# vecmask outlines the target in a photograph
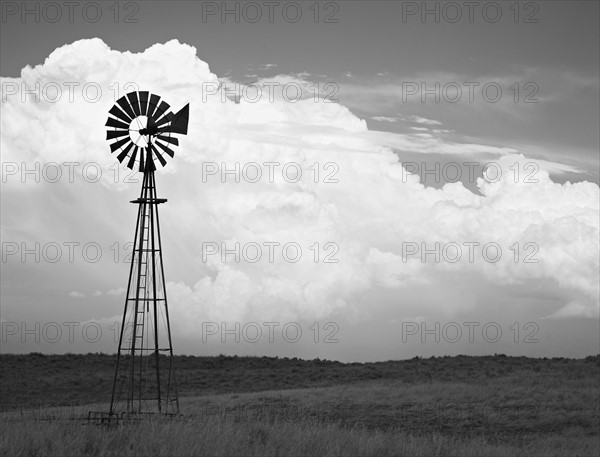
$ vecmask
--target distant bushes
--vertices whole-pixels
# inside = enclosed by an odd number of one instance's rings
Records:
[[[196,396],[200,395],[339,385],[381,379],[395,380],[407,383],[454,382],[464,381],[474,383],[506,376],[522,376],[528,378],[539,376],[551,376],[558,380],[567,378],[567,372],[578,379],[599,377],[600,355],[589,356],[584,359],[511,357],[504,354],[476,357],[465,356],[420,358],[416,357],[409,360],[368,363],[344,363],[317,358],[312,360],[282,357],[252,357],[221,354],[217,357],[176,355],[174,361],[180,396]],[[0,395],[3,401],[18,405],[46,403],[66,404],[75,400],[93,402],[109,401],[116,355],[99,353],[53,355],[38,353],[24,354],[4,354],[0,356]]]

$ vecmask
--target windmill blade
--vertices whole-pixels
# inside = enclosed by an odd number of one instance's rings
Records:
[[[162,155],[156,148],[154,145],[151,145],[152,150],[154,154],[157,158],[163,167],[165,166],[167,162],[166,161]]]
[[[132,119],[132,117],[128,116],[125,112],[121,111],[117,106],[118,105],[114,105],[108,112],[117,118],[127,123],[129,123]]]
[[[126,137],[110,145],[111,151],[111,152],[115,152],[116,150],[120,148],[128,142],[131,142],[131,140],[129,136]]]
[[[144,148],[142,147],[140,147],[140,159],[139,170],[140,172],[144,172],[145,170],[145,155],[147,159],[147,155]]]
[[[127,130],[129,129],[129,124],[127,123],[121,122],[116,119],[109,117],[105,125],[105,126],[119,128]]]
[[[149,129],[154,130],[155,128],[156,127],[154,118],[152,116],[148,116],[147,119],[147,123],[146,128]]]
[[[125,136],[125,135],[129,135],[129,132],[126,130],[109,130],[108,132],[107,130],[107,135],[106,139],[108,140]]]
[[[164,141],[172,144],[177,146],[178,144],[179,146],[178,140],[177,138],[173,138],[168,136],[160,135],[158,135],[157,138]]]
[[[142,115],[146,115],[148,106],[148,102],[149,92],[147,91],[139,91],[139,96],[141,112]]]
[[[172,112],[167,112],[162,118],[157,121],[156,125],[159,126],[160,126],[172,120],[174,115],[173,114]]]
[[[170,108],[169,104],[163,101],[162,100],[160,104],[157,108],[152,117],[156,120],[160,119],[165,112]]]
[[[147,116],[153,118],[154,116],[155,111],[159,103],[160,99],[161,98],[157,95],[153,94],[150,97],[149,105],[148,107]]]
[[[133,170],[133,168],[137,154],[138,146],[135,146],[133,152],[127,165],[128,168]]]
[[[174,157],[174,151],[173,151],[168,147],[160,142],[161,141],[156,141],[155,144],[156,144],[167,154],[172,158]]]
[[[131,142],[123,149],[122,153],[121,151],[117,157],[117,158],[120,163],[124,162],[123,161],[127,156],[129,152],[132,148],[135,145],[133,144],[135,143]]]
[[[141,112],[139,107],[138,94],[138,93],[134,91],[127,94],[127,98],[129,99],[131,106],[136,116],[140,116]]]
[[[136,115],[132,109],[129,102],[128,101],[126,96],[124,96],[117,100],[117,103],[129,117],[129,121],[130,121],[137,116]]]

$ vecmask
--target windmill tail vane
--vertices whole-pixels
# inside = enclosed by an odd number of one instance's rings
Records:
[[[150,413],[179,414],[179,405],[173,358],[173,348],[164,272],[158,205],[168,201],[157,196],[155,174],[158,163],[164,168],[168,159],[174,157],[179,141],[173,134],[186,135],[189,121],[189,103],[176,113],[169,111],[170,105],[159,96],[145,91],[133,91],[120,98],[109,111],[106,140],[111,141],[110,150],[120,163],[125,163],[128,168],[137,169],[144,174],[139,198],[130,202],[138,205],[133,251],[118,347],[109,416],[136,415]]]

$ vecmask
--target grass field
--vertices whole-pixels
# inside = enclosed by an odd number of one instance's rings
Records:
[[[97,402],[93,407],[107,409],[102,403],[109,397],[113,357],[99,354],[54,356],[32,355],[2,355],[0,376],[3,407],[0,452],[2,456],[159,455],[193,455],[388,456],[591,456],[600,454],[599,388],[600,356],[577,359],[534,359],[506,357],[449,357],[361,364],[344,364],[330,361],[242,357],[177,357],[178,379],[182,391],[180,419],[150,419],[103,428],[75,419],[91,408],[84,403]]]

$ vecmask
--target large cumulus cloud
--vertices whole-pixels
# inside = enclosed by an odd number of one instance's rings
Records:
[[[75,182],[28,184],[11,178],[2,184],[2,236],[9,240],[61,240],[87,232],[100,241],[129,238],[133,227],[127,200],[138,191],[139,184],[116,183],[103,126],[118,89],[121,96],[133,81],[140,89],[159,94],[176,109],[189,101],[191,109],[189,135],[182,139],[175,158],[157,177],[159,192],[170,200],[161,210],[164,218],[162,232],[174,258],[166,272],[174,320],[191,329],[200,321],[210,319],[319,319],[338,313],[361,311],[368,300],[396,291],[396,306],[403,307],[403,291],[424,285],[447,290],[448,298],[461,280],[475,288],[493,285],[554,284],[561,305],[547,308],[543,315],[597,317],[598,313],[599,186],[588,182],[556,184],[542,167],[536,174],[537,182],[514,181],[514,163],[524,165],[532,160],[496,147],[489,150],[503,153],[497,162],[503,173],[496,182],[480,178],[478,195],[457,182],[438,189],[425,187],[402,167],[397,155],[367,130],[366,123],[343,106],[309,97],[294,103],[282,99],[235,102],[206,92],[220,82],[194,48],[175,41],[155,45],[140,54],[110,50],[100,39],[79,41],[55,50],[42,65],[24,69],[20,78],[2,78],[3,88],[47,86],[77,84],[72,101],[65,92],[54,102],[3,93],[1,128],[2,161],[7,162],[97,162],[103,169],[101,185],[91,186],[76,175]],[[265,174],[257,183],[204,173],[209,162],[234,168],[235,164],[278,162],[272,181]],[[206,242],[226,245],[257,243],[263,247],[263,259],[255,263],[213,255],[202,261],[202,245]],[[264,242],[297,243],[303,251],[299,262],[285,261],[278,248],[273,262],[268,261]],[[431,248],[439,242],[452,261],[406,254],[415,246]],[[411,152],[420,151],[432,138],[397,134],[395,141]],[[430,313],[442,308],[449,314],[464,309],[464,303],[449,298],[428,304]],[[492,242],[503,248],[499,261],[485,261],[480,247]],[[281,167],[288,162],[301,165],[302,177],[296,182],[284,178]],[[92,104],[93,87],[84,98],[81,88],[90,81],[102,89],[101,97]],[[95,291],[94,278],[108,273],[87,265],[87,286]],[[442,152],[445,147],[456,153],[461,145],[436,142]],[[466,243],[473,243],[475,258],[470,262]],[[114,276],[111,288],[122,286],[123,278]],[[464,144],[465,153],[473,156],[473,145]],[[461,259],[456,259],[455,245],[461,247]],[[470,305],[485,310],[485,301]],[[323,262],[328,253],[337,263]],[[523,262],[528,253],[536,263]],[[318,242],[319,262],[314,260]],[[65,288],[70,278],[62,278]]]

